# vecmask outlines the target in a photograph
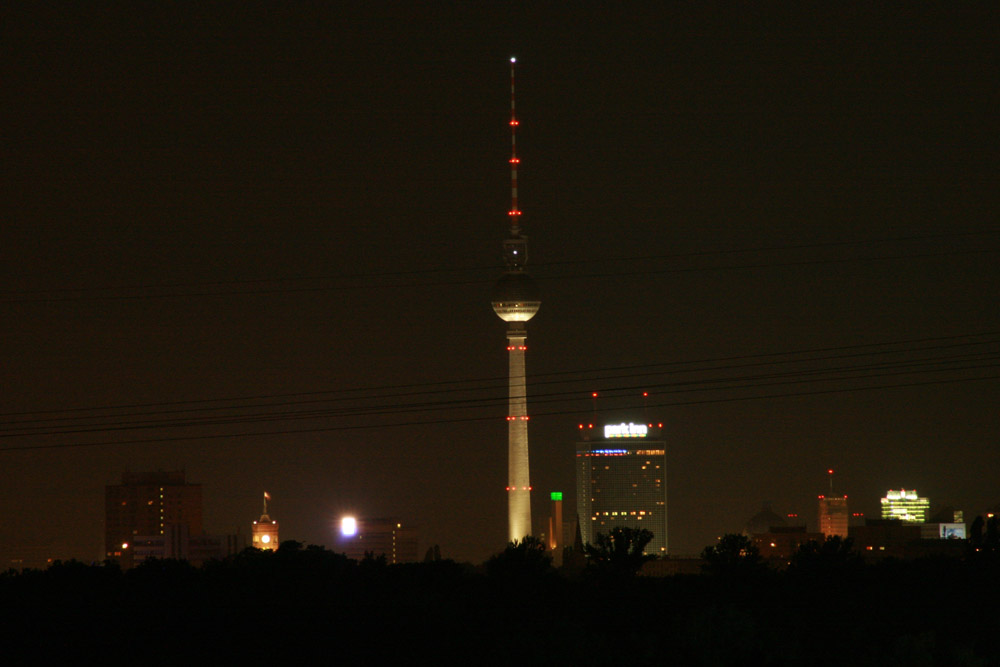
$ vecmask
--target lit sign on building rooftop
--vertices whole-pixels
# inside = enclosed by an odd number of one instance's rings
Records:
[[[646,424],[623,423],[619,424],[608,424],[604,426],[604,438],[642,437],[646,437],[647,433],[647,428]]]

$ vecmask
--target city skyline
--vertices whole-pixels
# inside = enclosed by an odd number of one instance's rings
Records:
[[[224,534],[256,517],[262,488],[280,499],[281,537],[332,546],[339,515],[403,516],[446,556],[481,563],[507,540],[508,374],[489,294],[504,266],[499,252],[508,193],[506,58],[518,57],[519,154],[530,174],[519,185],[544,310],[533,320],[527,398],[531,406],[531,479],[537,508],[552,491],[566,491],[565,516],[575,513],[572,459],[577,423],[591,419],[595,390],[598,417],[655,409],[667,446],[671,552],[693,554],[747,519],[732,509],[772,504],[811,517],[829,467],[854,511],[875,517],[884,491],[903,486],[972,515],[996,505],[1000,335],[995,120],[996,20],[986,8],[671,8],[579,7],[573,12],[505,5],[436,11],[430,8],[132,9],[21,7],[6,21],[2,73],[10,97],[0,249],[1,484],[5,561],[11,548],[85,558],[103,552],[103,490],[125,470],[181,469],[204,486],[205,529]]]

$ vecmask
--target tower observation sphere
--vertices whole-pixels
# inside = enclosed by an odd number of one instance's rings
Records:
[[[507,325],[507,347],[509,371],[508,436],[508,541],[519,541],[532,534],[530,502],[530,485],[528,447],[528,422],[525,367],[526,337],[525,323],[533,318],[540,308],[539,289],[526,271],[527,255],[527,238],[521,234],[517,194],[517,168],[520,161],[516,152],[516,129],[519,123],[515,114],[514,79],[514,61],[511,57],[511,116],[509,124],[511,129],[511,207],[508,212],[509,232],[503,243],[503,253],[506,270],[495,285],[491,300],[493,310]]]
[[[499,280],[494,287],[492,304],[494,312],[505,322],[527,322],[537,313],[540,307],[539,289],[534,281],[524,270],[505,273]]]

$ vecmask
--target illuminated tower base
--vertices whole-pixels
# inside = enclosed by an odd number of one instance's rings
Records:
[[[531,522],[527,411],[525,369],[526,331],[519,322],[509,322],[507,335],[509,359],[508,469],[509,541],[520,541],[526,536],[532,534]]]

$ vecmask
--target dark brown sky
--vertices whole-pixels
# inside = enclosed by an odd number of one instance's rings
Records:
[[[671,551],[694,554],[720,533],[735,530],[766,501],[815,522],[815,499],[831,466],[854,509],[873,515],[884,490],[904,486],[973,514],[999,502],[997,454],[1000,347],[996,15],[982,7],[901,6],[787,11],[629,10],[618,5],[559,12],[492,3],[486,7],[289,9],[277,4],[234,4],[231,9],[92,7],[12,12],[1,29],[4,122],[0,240],[0,520],[2,557],[100,557],[104,487],[126,470],[185,467],[191,480],[204,484],[208,530],[248,530],[266,488],[284,537],[327,545],[340,512],[400,516],[447,556],[481,561],[505,539],[504,327],[489,308],[507,209],[507,58],[518,55],[522,209],[544,305],[529,327],[532,473],[538,522],[549,490],[563,490],[572,507],[572,444],[594,388],[608,417],[636,414],[643,388],[668,434]]]

